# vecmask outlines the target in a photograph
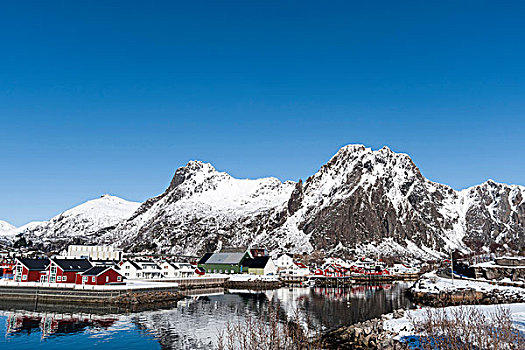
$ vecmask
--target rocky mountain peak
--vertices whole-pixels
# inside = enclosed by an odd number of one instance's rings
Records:
[[[193,186],[207,182],[213,181],[213,179],[221,178],[225,179],[230,177],[228,174],[217,171],[210,163],[206,163],[201,161],[194,160],[188,162],[186,166],[177,169],[167,190],[167,192],[173,191],[176,188],[186,182],[186,186]]]

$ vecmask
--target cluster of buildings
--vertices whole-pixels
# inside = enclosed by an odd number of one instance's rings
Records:
[[[43,256],[35,257],[10,257],[5,254],[0,262],[0,267],[3,278],[12,280],[16,282],[35,282],[61,284],[101,285],[125,283],[125,280],[142,279],[158,279],[191,277],[196,275],[195,268],[192,264],[181,262],[175,262],[167,260],[139,259],[124,259],[123,252],[107,246],[88,246],[72,245],[60,256],[47,257]]]
[[[128,280],[164,280],[186,278],[197,278],[204,275],[218,274],[225,275],[243,274],[256,275],[274,275],[286,280],[305,279],[310,276],[323,277],[349,277],[359,275],[387,275],[418,273],[419,269],[401,264],[388,267],[382,261],[363,258],[352,262],[337,258],[327,258],[320,267],[311,268],[287,253],[273,259],[265,248],[225,248],[218,252],[209,252],[196,261],[190,262],[173,261],[166,257],[155,257],[126,258],[123,252],[108,246],[92,246],[72,245],[59,256],[47,257],[10,257],[6,255],[0,255],[0,271],[3,278],[11,279],[16,282],[36,282],[62,284],[83,284],[92,285],[121,284]]]

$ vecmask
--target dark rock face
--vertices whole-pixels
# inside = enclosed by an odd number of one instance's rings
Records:
[[[302,180],[299,180],[299,181],[296,185],[292,193],[288,202],[288,212],[291,216],[292,215],[300,208],[302,204],[302,200],[304,199],[304,195],[303,191]]]

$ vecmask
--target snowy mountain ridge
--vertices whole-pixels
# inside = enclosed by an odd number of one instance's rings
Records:
[[[110,227],[127,218],[139,207],[140,203],[127,201],[118,197],[106,194],[96,199],[90,200],[64,212],[52,218],[48,221],[36,222],[32,222],[28,224],[12,230],[6,233],[14,240],[18,237],[24,237],[26,241],[30,241],[37,247],[45,249],[56,248],[60,248],[65,244],[70,243],[87,235],[92,234],[102,229]]]
[[[282,182],[276,178],[248,179],[237,179],[224,172],[217,171],[211,164],[193,160],[177,170],[165,192],[141,204],[135,203],[119,214],[111,214],[111,220],[99,218],[101,210],[90,210],[88,202],[62,214],[35,229],[25,230],[24,234],[41,238],[45,245],[50,242],[63,244],[67,241],[78,240],[83,242],[111,244],[133,251],[150,250],[158,252],[198,255],[205,251],[215,251],[226,245],[241,246],[262,245],[277,253],[285,251],[295,253],[321,251],[327,254],[369,254],[400,255],[427,258],[443,255],[450,249],[459,249],[463,251],[485,249],[492,243],[519,249],[525,245],[525,190],[523,186],[499,184],[491,180],[458,192],[448,186],[430,181],[424,177],[408,155],[391,151],[387,146],[376,151],[361,145],[349,145],[342,148],[317,172],[303,182]],[[92,218],[84,222],[79,216],[86,212]]]
[[[342,148],[315,174],[305,181],[281,183],[278,179],[240,180],[215,170],[211,164],[193,161],[177,170],[169,187],[163,194],[145,202],[133,216],[102,236],[104,243],[115,242],[128,249],[150,249],[166,252],[198,254],[206,250],[216,250],[224,245],[263,245],[276,251],[309,252],[316,250],[357,254],[379,252],[426,257],[437,256],[450,249],[468,250],[486,240],[493,242],[522,244],[524,238],[525,206],[523,186],[498,184],[491,181],[460,191],[425,179],[408,155],[393,152],[387,147],[374,151],[362,145],[349,145]],[[146,246],[136,242],[154,242]]]

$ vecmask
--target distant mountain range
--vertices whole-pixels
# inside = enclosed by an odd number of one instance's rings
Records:
[[[429,258],[441,255],[451,249],[466,251],[473,249],[487,249],[491,243],[518,250],[525,246],[525,186],[500,184],[491,180],[458,192],[448,186],[432,182],[423,177],[408,155],[395,153],[386,147],[376,151],[361,145],[349,145],[342,148],[316,173],[303,182],[282,182],[275,178],[250,179],[236,179],[226,173],[217,171],[211,164],[193,161],[178,169],[165,192],[140,204],[107,195],[69,210],[45,222],[35,223],[14,229],[0,223],[0,235],[12,237],[12,241],[24,240],[41,249],[59,249],[72,242],[105,243],[136,251],[143,250],[197,255],[207,250],[217,250],[226,245],[263,245],[277,253],[285,251],[296,253],[322,251],[326,254],[366,254],[399,255],[420,258]]]

